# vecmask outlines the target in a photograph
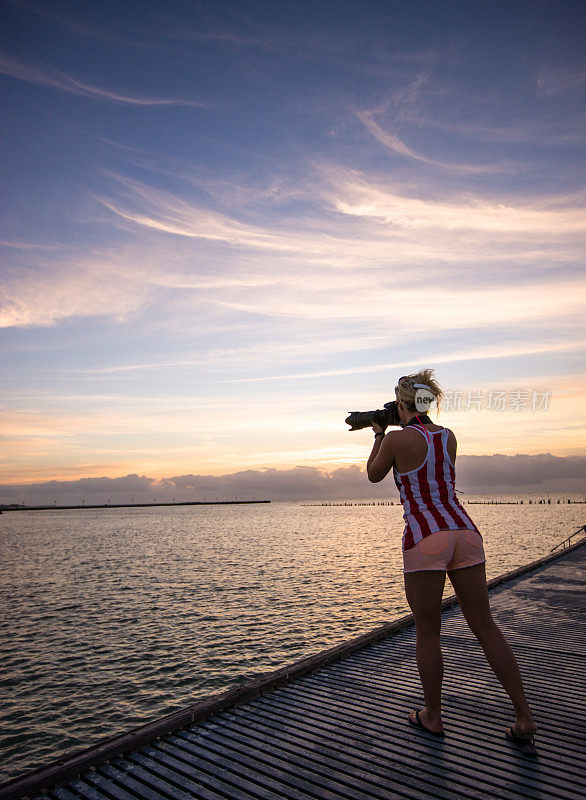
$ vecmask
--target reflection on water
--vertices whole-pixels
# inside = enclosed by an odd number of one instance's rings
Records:
[[[269,505],[110,509],[95,511],[18,512],[3,514],[0,520],[0,596],[2,604],[0,677],[2,781],[191,703],[208,694],[222,690],[353,637],[409,611],[403,593],[400,545],[402,526],[400,506],[305,506],[299,503],[273,503]],[[475,505],[467,508],[484,536],[489,578],[546,555],[551,547],[584,523],[584,505]]]

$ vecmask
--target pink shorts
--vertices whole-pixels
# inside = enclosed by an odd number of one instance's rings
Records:
[[[413,547],[403,552],[404,572],[435,570],[453,570],[486,562],[482,538],[476,531],[466,529],[452,530],[438,531],[422,539]]]

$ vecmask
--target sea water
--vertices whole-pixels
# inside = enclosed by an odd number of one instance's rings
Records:
[[[404,594],[401,556],[402,510],[399,505],[313,505],[279,502],[264,505],[230,505],[4,513],[0,519],[0,706],[0,781],[6,780],[228,688],[359,635],[409,612]],[[547,495],[551,503],[539,504],[540,495],[468,498],[464,505],[484,536],[488,579],[549,554],[551,548],[586,522],[586,506],[566,501],[584,499],[575,495]],[[469,500],[521,500],[523,505],[468,505]],[[445,596],[453,593],[447,581]]]

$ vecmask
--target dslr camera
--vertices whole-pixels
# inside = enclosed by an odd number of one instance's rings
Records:
[[[375,423],[382,427],[402,425],[399,417],[397,400],[384,403],[383,409],[378,409],[370,411],[351,411],[345,421],[350,427],[351,431],[363,429],[371,426]]]

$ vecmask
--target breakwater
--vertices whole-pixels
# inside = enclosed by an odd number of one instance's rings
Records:
[[[400,505],[400,502],[395,503],[391,501],[369,501],[367,502],[332,502],[310,503],[302,504],[303,506],[308,507],[312,506],[317,507],[340,507],[363,506],[389,506]]]
[[[476,505],[535,505],[586,504],[586,500],[578,500],[554,498],[545,498],[543,499],[513,500],[509,501],[497,500],[466,500],[460,499],[461,504]],[[307,507],[311,506],[318,507],[341,507],[364,506],[399,506],[401,502],[385,501],[348,501],[344,502],[331,502],[309,503],[301,504]]]
[[[474,505],[521,505],[526,504],[530,505],[557,504],[585,504],[586,500],[573,500],[571,499],[563,500],[559,498],[555,499],[548,498],[536,500],[529,499],[525,502],[523,499],[514,501],[490,500],[468,500],[463,502]]]
[[[53,510],[73,510],[96,509],[125,508],[173,507],[178,506],[207,506],[230,505],[255,504],[266,504],[272,502],[269,500],[242,500],[197,501],[155,503],[105,504],[59,505],[47,505],[31,506],[12,504],[14,505],[0,505],[0,512],[9,511],[30,511]]]

